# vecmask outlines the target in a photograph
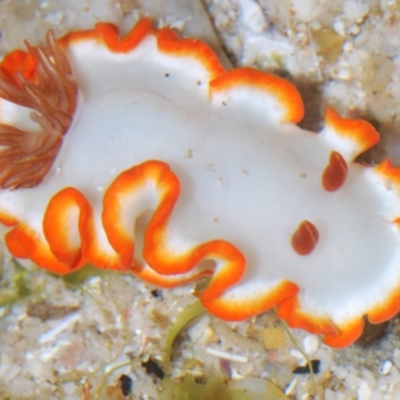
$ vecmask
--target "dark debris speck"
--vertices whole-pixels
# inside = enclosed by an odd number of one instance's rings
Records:
[[[121,388],[122,392],[125,397],[129,395],[131,392],[133,383],[132,379],[128,376],[123,374],[123,375],[120,376],[119,380],[121,383]]]
[[[148,361],[144,362],[141,363],[142,367],[144,367],[148,375],[154,374],[157,378],[162,379],[164,378],[164,373],[163,371],[158,365],[155,361],[150,358]]]
[[[320,360],[316,359],[310,361],[310,366],[307,364],[308,365],[298,367],[293,370],[292,372],[295,374],[306,374],[310,373],[310,367],[311,365],[311,368],[314,374],[319,374]]]
[[[155,289],[151,291],[152,296],[156,298],[160,297],[162,292],[158,289]]]

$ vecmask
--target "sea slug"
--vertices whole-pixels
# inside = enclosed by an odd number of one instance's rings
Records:
[[[181,39],[170,29],[155,30],[148,19],[143,19],[121,40],[114,25],[99,22],[93,30],[73,32],[56,41],[50,31],[45,48],[28,45],[27,51],[16,50],[5,57],[0,66],[0,221],[5,227],[4,241],[14,257],[27,258],[51,272],[66,274],[88,263],[98,267],[132,273],[160,287],[175,287],[209,274],[209,284],[198,297],[212,314],[226,320],[242,320],[274,307],[288,325],[324,335],[325,344],[342,348],[357,340],[363,329],[365,314],[373,324],[389,319],[400,310],[400,171],[387,160],[375,167],[354,162],[358,155],[378,143],[380,134],[366,121],[341,118],[331,107],[326,110],[325,128],[317,134],[296,126],[303,116],[303,104],[297,89],[284,79],[248,67],[226,71],[208,45],[196,39]]]

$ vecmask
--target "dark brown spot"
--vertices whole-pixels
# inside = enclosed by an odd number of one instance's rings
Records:
[[[120,376],[119,380],[121,384],[121,389],[124,396],[126,397],[131,393],[132,389],[133,382],[131,378],[128,376],[124,374]]]
[[[140,363],[143,368],[145,368],[147,374],[149,375],[153,374],[154,375],[158,378],[162,380],[163,379],[165,374],[164,373],[163,371],[154,360],[150,358],[148,361]]]
[[[338,190],[344,183],[346,179],[348,171],[348,167],[346,162],[340,153],[332,151],[330,155],[329,162],[327,166],[326,166],[322,175],[322,183],[325,190],[332,192]]]
[[[297,254],[302,255],[307,255],[311,253],[314,249],[318,241],[319,237],[319,233],[317,229],[310,221],[304,220],[298,227],[292,236],[291,243],[292,247],[296,252]]]
[[[39,125],[39,129],[35,131],[24,131],[5,124],[0,124],[0,146],[6,146],[0,153],[0,187],[12,189],[33,187],[39,184],[50,169],[62,143],[63,136],[67,131],[71,123],[76,106],[77,87],[67,58],[50,30],[47,36],[47,47],[43,48],[30,46],[27,42],[27,57],[33,59],[36,65],[36,75],[34,79],[28,79],[19,70],[11,76],[0,68],[0,97],[14,103],[31,109],[30,118]]]

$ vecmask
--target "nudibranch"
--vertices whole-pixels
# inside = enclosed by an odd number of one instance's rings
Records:
[[[125,38],[120,38],[114,25],[99,22],[93,30],[73,32],[56,41],[50,32],[45,47],[27,45],[27,51],[16,50],[5,57],[0,66],[0,221],[5,227],[5,242],[13,257],[26,258],[54,273],[65,274],[89,263],[100,268],[129,272],[160,287],[175,287],[209,275],[209,285],[198,295],[207,310],[225,320],[241,320],[276,307],[278,315],[292,326],[323,335],[325,344],[341,348],[354,342],[362,333],[365,315],[374,324],[395,316],[400,307],[400,171],[387,160],[373,167],[354,162],[357,156],[379,142],[379,134],[366,121],[343,118],[331,108],[326,109],[325,128],[317,134],[296,126],[303,116],[303,103],[295,87],[284,79],[247,67],[226,71],[208,46],[197,39],[179,39],[171,29],[154,29],[148,19],[141,20]]]

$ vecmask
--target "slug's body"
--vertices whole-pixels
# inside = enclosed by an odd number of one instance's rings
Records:
[[[396,295],[400,274],[400,238],[397,223],[400,207],[398,196],[399,171],[387,161],[375,168],[353,163],[357,155],[380,140],[375,130],[365,122],[344,119],[328,108],[325,129],[317,135],[295,126],[303,115],[303,105],[295,87],[282,79],[247,68],[225,72],[209,47],[194,39],[179,40],[169,29],[154,31],[147,20],[142,20],[125,39],[119,39],[113,27],[100,23],[95,30],[70,34],[52,46],[52,55],[60,45],[72,70],[51,72],[53,58],[33,49],[13,63],[12,54],[2,63],[3,86],[0,117],[4,133],[0,138],[6,152],[10,138],[16,135],[14,128],[33,134],[39,129],[15,91],[32,90],[39,99],[30,107],[43,114],[51,102],[41,101],[37,80],[50,100],[60,86],[68,94],[66,102],[57,101],[56,114],[63,124],[51,119],[52,130],[42,121],[43,137],[56,137],[54,159],[40,179],[36,168],[33,180],[18,173],[20,158],[4,177],[0,197],[0,221],[9,228],[4,239],[13,256],[31,259],[40,266],[57,273],[67,273],[87,263],[103,268],[131,271],[141,278],[166,288],[192,281],[205,274],[211,275],[210,283],[200,295],[203,304],[214,314],[224,319],[241,320],[278,305],[278,314],[292,325],[325,335],[325,343],[339,347],[351,344],[362,332],[364,313],[373,323],[389,318],[398,310]],[[7,166],[8,158],[0,154],[0,162]],[[48,160],[35,149],[39,160]],[[20,157],[26,165],[29,161],[26,155]]]

